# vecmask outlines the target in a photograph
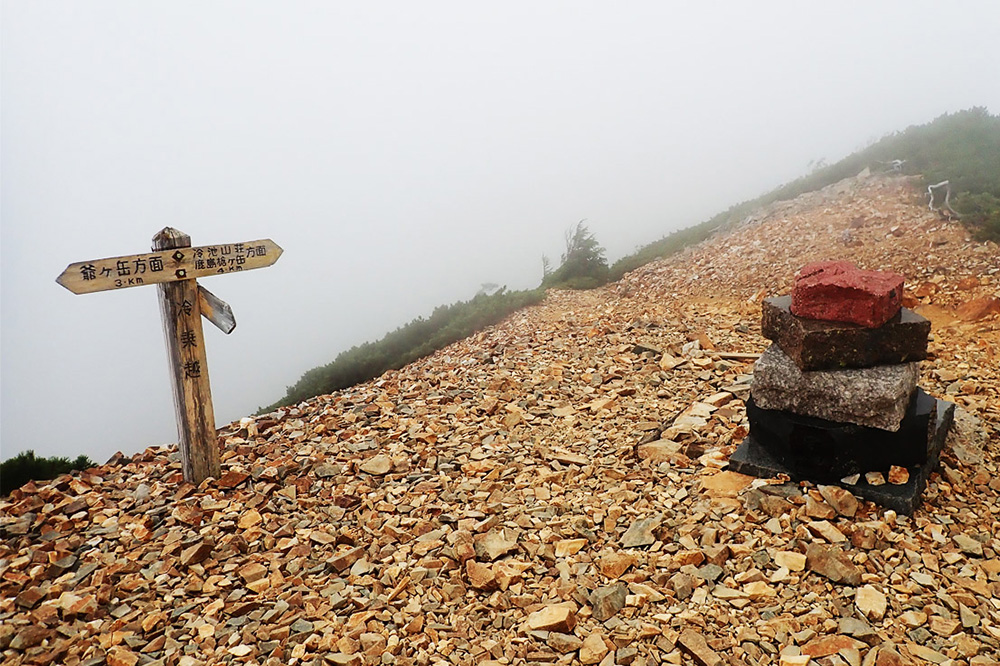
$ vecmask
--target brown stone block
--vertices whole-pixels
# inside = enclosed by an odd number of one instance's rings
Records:
[[[931,321],[905,308],[880,327],[872,328],[848,322],[828,321],[799,317],[791,313],[791,295],[765,299],[762,305],[762,335],[779,345],[801,370],[821,370],[868,367],[911,362],[925,359],[927,354],[927,342],[931,327]]]

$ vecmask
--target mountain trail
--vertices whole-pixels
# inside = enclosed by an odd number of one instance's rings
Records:
[[[177,447],[159,447],[48,483],[30,484],[0,502],[0,646],[4,663],[141,665],[256,664],[633,664],[820,664],[919,663],[988,664],[1000,653],[1000,449],[1000,255],[995,244],[973,242],[963,228],[931,213],[906,179],[874,177],[849,180],[763,210],[736,228],[628,274],[618,283],[587,292],[550,291],[544,302],[378,380],[221,428],[223,475],[195,487],[182,482]],[[811,484],[772,485],[725,470],[727,459],[748,431],[744,405],[755,356],[768,346],[760,334],[760,301],[787,292],[799,266],[820,259],[848,259],[867,269],[893,269],[907,277],[906,302],[933,320],[931,357],[920,365],[926,391],[959,404],[962,417],[922,505],[911,518],[822,494]]]

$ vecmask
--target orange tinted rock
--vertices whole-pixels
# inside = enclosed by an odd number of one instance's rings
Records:
[[[529,630],[536,630],[554,631],[562,633],[570,633],[576,625],[576,617],[575,612],[569,604],[559,604],[557,605],[547,606],[529,615],[527,622]]]
[[[747,487],[748,487],[755,477],[730,471],[723,471],[702,479],[702,486],[708,495],[714,497],[734,497]]]
[[[977,321],[987,317],[994,313],[1000,312],[1000,298],[990,298],[986,297],[972,300],[965,303],[957,308],[956,313],[957,317],[965,321]]]

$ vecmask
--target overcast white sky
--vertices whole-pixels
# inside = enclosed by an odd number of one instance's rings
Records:
[[[543,253],[557,261],[565,229],[584,217],[612,259],[800,175],[814,158],[838,159],[886,133],[973,105],[1000,112],[1000,2],[875,2],[309,2],[45,2],[3,0],[0,85],[0,311],[2,315],[0,453],[5,460],[28,448],[43,456],[88,454],[97,461],[177,439],[155,288],[147,287],[75,296],[54,282],[70,262],[146,251],[155,232],[169,224],[190,234],[195,245],[273,238],[286,252],[272,268],[202,280],[202,284],[232,305],[239,325],[230,337],[207,325],[206,336],[217,421],[222,426],[278,399],[304,372],[443,304],[471,297],[485,281],[521,288],[538,285]]]

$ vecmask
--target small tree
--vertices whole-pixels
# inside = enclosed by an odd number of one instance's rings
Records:
[[[543,286],[579,289],[590,289],[604,284],[608,281],[609,271],[604,249],[585,225],[582,219],[575,227],[571,227],[565,234],[566,250],[562,256],[559,268],[548,273],[543,280]]]
[[[476,294],[476,296],[485,295],[491,295],[495,293],[500,289],[500,285],[490,282],[485,283],[481,283],[481,286],[479,290]]]

